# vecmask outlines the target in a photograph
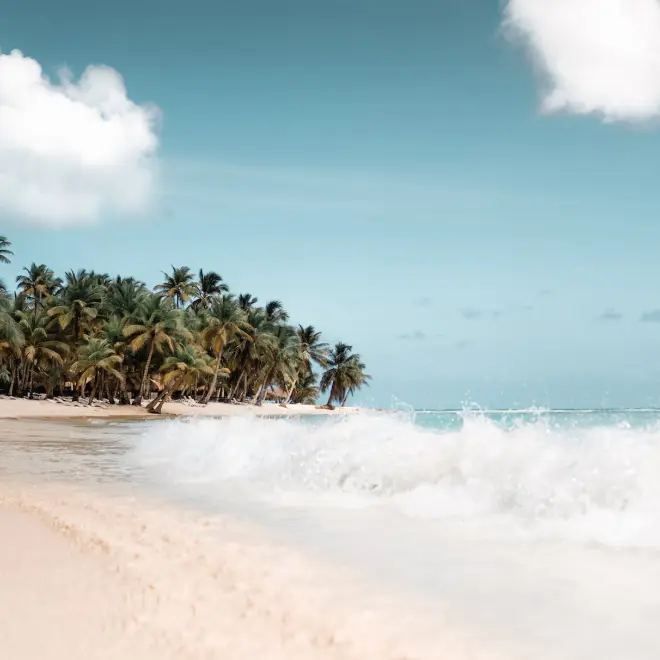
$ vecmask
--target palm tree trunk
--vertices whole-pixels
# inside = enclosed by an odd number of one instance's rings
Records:
[[[22,366],[19,381],[19,393],[24,393],[27,383],[28,364],[26,360]]]
[[[33,387],[34,371],[35,371],[34,366],[34,362],[31,362],[29,368],[29,377],[28,384],[29,398],[32,399],[32,391]]]
[[[239,388],[242,377],[242,375],[238,375],[240,376],[237,378],[235,383],[230,392],[229,397],[230,400],[234,399]]]
[[[301,370],[297,369],[290,388],[286,396],[285,403],[288,404],[291,402],[291,399],[296,386],[299,379],[300,373],[300,371]]]
[[[17,378],[17,374],[18,368],[15,360],[12,360],[12,368],[10,385],[8,393],[9,397],[13,396],[13,392],[14,388]]]
[[[334,385],[330,388],[330,393],[328,401],[326,405],[326,407],[330,407],[332,404],[332,402],[335,397],[335,389]]]
[[[92,387],[89,399],[89,406],[93,403],[96,393],[98,381],[98,373],[96,373],[94,378],[93,380]]]
[[[185,374],[183,374],[178,378],[174,379],[168,386],[163,388],[159,394],[151,401],[147,404],[146,409],[155,414],[160,414],[162,407],[167,396],[174,392],[183,379]]]
[[[219,351],[217,356],[215,368],[212,380],[208,390],[202,401],[204,404],[208,404],[215,390],[222,356],[222,351]]]
[[[145,366],[140,388],[138,395],[134,401],[132,405],[141,406],[143,396],[146,394],[147,385],[149,373],[150,366],[153,356],[155,343],[152,338],[149,350],[147,360]]]
[[[274,364],[268,372],[264,381],[260,388],[258,393],[255,397],[255,402],[257,405],[261,405],[266,395],[268,386],[271,381],[273,375],[275,370],[275,366]]]

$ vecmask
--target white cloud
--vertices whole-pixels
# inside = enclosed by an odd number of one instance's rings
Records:
[[[660,0],[508,0],[505,10],[504,25],[507,34],[527,46],[543,76],[545,84],[543,110],[547,112],[565,111],[580,114],[598,114],[611,121],[641,121],[660,115]]]
[[[78,81],[74,81],[68,71],[62,71],[57,82],[52,82],[45,76],[39,63],[16,50],[8,54],[0,54],[0,216],[43,225],[60,226],[93,222],[107,213],[123,215],[142,212],[149,205],[155,184],[158,138],[156,132],[159,114],[156,108],[137,104],[128,98],[123,80],[119,73],[109,67],[89,66]]]

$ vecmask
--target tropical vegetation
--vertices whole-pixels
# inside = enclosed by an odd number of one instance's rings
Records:
[[[47,265],[33,263],[18,274],[14,293],[0,279],[0,391],[10,395],[31,398],[39,392],[51,398],[65,395],[91,403],[100,398],[116,404],[145,404],[153,412],[160,412],[167,398],[190,397],[203,404],[213,401],[250,402],[260,405],[267,399],[288,403],[315,403],[324,392],[328,395],[326,406],[343,405],[371,379],[361,358],[348,344],[339,343],[332,347],[323,341],[321,333],[312,325],[292,325],[283,303],[276,299],[259,306],[258,298],[249,293],[234,295],[219,273],[173,266],[152,290],[136,278],[110,275],[82,269],[66,272],[61,279]],[[10,240],[0,235],[0,264],[9,264],[13,256]]]

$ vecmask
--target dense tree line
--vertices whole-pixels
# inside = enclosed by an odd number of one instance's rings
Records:
[[[16,279],[16,291],[12,294],[0,280],[0,389],[11,395],[29,397],[39,391],[52,398],[70,391],[74,400],[104,398],[113,403],[141,405],[145,400],[150,411],[159,412],[167,397],[191,397],[203,403],[215,400],[261,403],[268,397],[288,403],[315,403],[322,392],[328,394],[327,405],[342,404],[370,380],[360,356],[347,344],[328,346],[314,326],[292,325],[281,301],[273,300],[261,306],[252,294],[233,295],[221,277],[213,271],[193,273],[188,267],[173,268],[153,290],[132,277],[112,276],[85,270],[69,271],[61,278],[44,264],[31,264]],[[0,263],[10,264],[12,255],[10,242],[0,235]]]

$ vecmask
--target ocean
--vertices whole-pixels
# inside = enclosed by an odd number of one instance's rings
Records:
[[[660,634],[656,628],[660,610],[660,410],[540,410],[515,411],[403,411],[334,417],[265,419],[252,417],[165,419],[131,422],[94,420],[82,422],[23,421],[9,423],[3,431],[1,474],[31,480],[75,484],[109,493],[144,494],[176,507],[208,516],[225,515],[252,523],[273,539],[313,557],[351,570],[409,606],[414,602],[428,619],[450,620],[481,644],[507,650],[502,657],[590,660],[657,660],[660,656]]]

